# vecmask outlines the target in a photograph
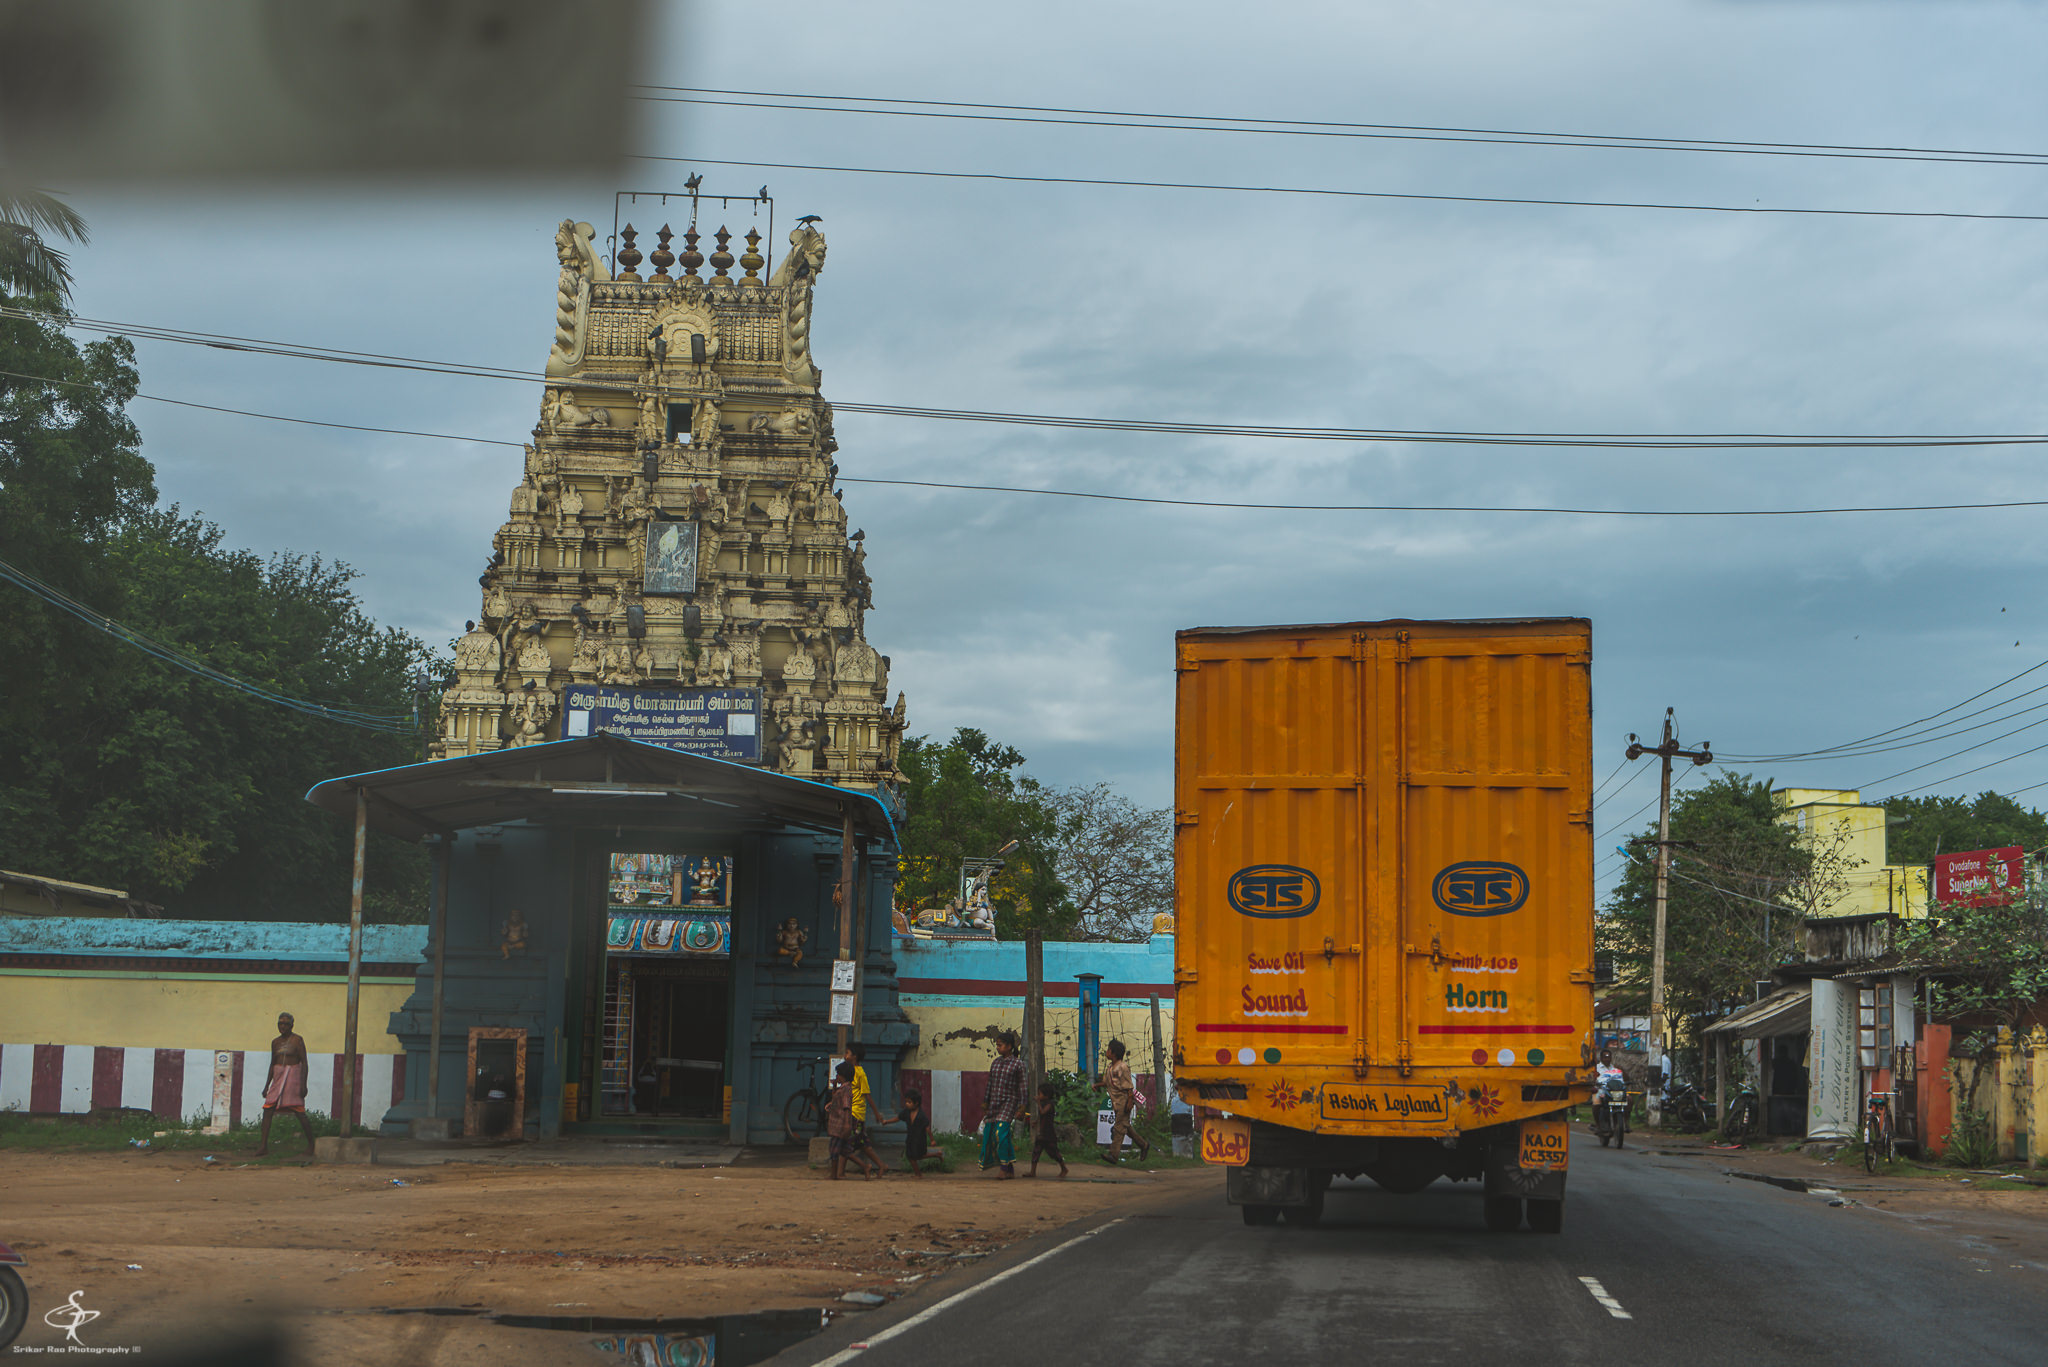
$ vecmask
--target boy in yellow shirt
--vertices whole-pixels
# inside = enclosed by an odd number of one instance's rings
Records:
[[[886,1170],[872,1147],[868,1134],[871,1088],[863,1066],[865,1054],[864,1046],[857,1042],[849,1042],[843,1060],[852,1067],[851,1114],[853,1129],[848,1148],[849,1153],[872,1170],[871,1175],[878,1175]]]

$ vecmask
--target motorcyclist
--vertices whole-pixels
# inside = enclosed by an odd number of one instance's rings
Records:
[[[1599,1052],[1596,1070],[1595,1086],[1596,1092],[1613,1094],[1614,1100],[1621,1100],[1626,1095],[1626,1080],[1622,1070],[1613,1064],[1611,1050],[1603,1048]]]
[[[1602,1138],[1603,1147],[1611,1135],[1617,1138],[1626,1133],[1628,1097],[1626,1075],[1613,1062],[1610,1050],[1604,1048],[1599,1052],[1594,1081],[1594,1129]]]

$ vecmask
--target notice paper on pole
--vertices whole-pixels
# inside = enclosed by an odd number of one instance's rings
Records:
[[[834,992],[831,998],[830,1016],[829,1023],[836,1026],[849,1026],[855,1023],[854,1003],[855,999],[854,994]]]
[[[855,963],[851,960],[838,960],[833,962],[831,988],[834,993],[852,993],[855,989]]]

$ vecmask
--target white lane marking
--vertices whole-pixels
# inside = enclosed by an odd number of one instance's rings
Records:
[[[855,1360],[863,1351],[887,1341],[929,1320],[951,1307],[999,1284],[1120,1223],[1120,1217],[1072,1238],[1024,1262],[988,1278],[929,1307],[910,1318],[877,1333],[818,1363],[816,1367],[840,1367]]]
[[[1583,1276],[1578,1279],[1588,1290],[1595,1300],[1603,1306],[1612,1317],[1619,1319],[1632,1319],[1632,1315],[1624,1309],[1618,1301],[1609,1294],[1597,1278]]]

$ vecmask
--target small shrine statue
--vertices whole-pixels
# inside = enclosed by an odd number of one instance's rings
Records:
[[[790,969],[800,968],[803,957],[803,947],[808,939],[808,934],[798,926],[796,918],[790,917],[785,919],[775,934],[777,956],[788,959]]]
[[[514,951],[525,953],[528,935],[527,924],[522,912],[515,908],[509,911],[501,943],[501,958],[509,958]]]
[[[720,906],[718,885],[721,871],[719,861],[709,858],[697,860],[693,875],[693,886],[690,906]]]

